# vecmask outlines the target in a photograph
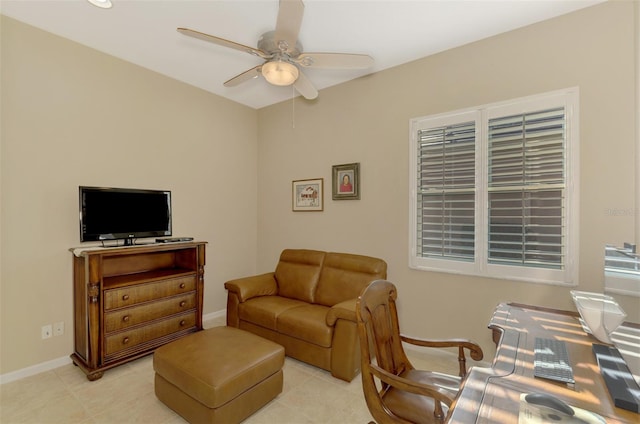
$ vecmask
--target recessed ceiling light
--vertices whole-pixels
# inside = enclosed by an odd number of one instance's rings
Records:
[[[111,0],[88,0],[89,2],[95,6],[106,9],[110,8],[113,6]]]

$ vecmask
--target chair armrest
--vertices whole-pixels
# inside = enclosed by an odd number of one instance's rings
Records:
[[[402,341],[415,345],[426,347],[442,348],[449,347],[459,347],[469,349],[471,358],[478,361],[483,359],[483,352],[480,346],[475,342],[465,339],[455,339],[433,340],[424,339],[409,337],[405,335],[401,335]]]
[[[388,384],[398,389],[409,392],[434,398],[444,403],[449,406],[453,403],[454,399],[446,389],[433,385],[429,385],[401,377],[387,371],[374,364],[370,364],[369,369],[372,373],[383,382]]]
[[[251,298],[260,296],[277,295],[278,291],[278,288],[274,272],[227,281],[224,285],[227,290],[236,294],[241,303]]]
[[[338,319],[343,319],[351,321],[355,323],[357,322],[356,315],[356,305],[357,299],[352,299],[345,301],[341,302],[331,307],[328,312],[326,318],[326,324],[333,327]]]
[[[459,375],[460,377],[464,377],[467,371],[466,366],[466,358],[464,349],[468,349],[472,359],[479,361],[483,359],[483,352],[480,346],[475,342],[465,339],[429,340],[409,337],[404,335],[400,335],[402,341],[411,344],[423,347],[439,348],[456,347],[458,348],[458,359],[460,368]]]

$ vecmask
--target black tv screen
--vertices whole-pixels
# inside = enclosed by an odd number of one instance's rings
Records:
[[[172,236],[171,192],[164,190],[152,190],[79,186],[80,221],[80,238],[82,242],[91,241],[117,240],[121,239],[125,240],[125,244],[132,244],[135,238]]]

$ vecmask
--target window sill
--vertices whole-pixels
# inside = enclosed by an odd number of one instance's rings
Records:
[[[604,282],[605,292],[607,292],[637,297],[640,297],[640,276],[637,276],[621,273],[606,271]]]
[[[526,271],[520,275],[516,273],[510,272],[510,267],[491,265],[493,272],[483,273],[471,268],[474,264],[464,263],[457,269],[447,268],[435,266],[430,266],[422,264],[410,264],[409,267],[414,270],[426,272],[437,272],[447,274],[460,275],[477,278],[503,280],[512,282],[525,283],[542,284],[570,288],[577,287],[577,283],[561,281],[560,271],[550,270],[537,270],[538,272],[526,274]]]

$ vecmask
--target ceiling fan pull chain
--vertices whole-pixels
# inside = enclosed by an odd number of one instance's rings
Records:
[[[295,89],[293,85],[291,86],[292,88],[292,128],[295,129]]]

